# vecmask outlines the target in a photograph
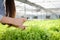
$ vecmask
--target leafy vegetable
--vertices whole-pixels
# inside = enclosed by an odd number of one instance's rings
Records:
[[[0,23],[0,40],[60,40],[60,19],[56,19],[58,20],[29,20],[24,23],[24,25],[27,27],[25,28],[27,29],[23,30],[19,28],[15,28],[14,26],[8,27],[8,25],[4,25]]]

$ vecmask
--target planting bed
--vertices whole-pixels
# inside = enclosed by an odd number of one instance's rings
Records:
[[[8,25],[2,25],[0,22],[0,40],[60,40],[60,19],[56,19],[58,20],[29,20],[24,23],[24,25],[27,27],[25,28],[27,29],[23,30],[19,28],[15,28],[14,26],[8,27]]]

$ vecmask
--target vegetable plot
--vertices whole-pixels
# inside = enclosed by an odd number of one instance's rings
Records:
[[[17,28],[13,27],[15,26],[8,27],[8,25],[2,25],[0,22],[0,40],[60,40],[60,19],[56,20],[30,20],[29,22],[29,20],[24,23],[24,24],[26,27],[26,29],[24,30]]]

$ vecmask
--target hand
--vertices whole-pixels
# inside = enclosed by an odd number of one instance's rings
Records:
[[[20,28],[25,29],[25,25],[24,27],[23,24],[26,20],[25,18],[15,18],[13,22],[12,20],[12,24]]]
[[[23,24],[26,20],[25,18],[13,18],[7,17],[3,17],[1,21],[3,23],[11,24],[17,26],[19,28],[25,29],[25,25],[24,27]]]

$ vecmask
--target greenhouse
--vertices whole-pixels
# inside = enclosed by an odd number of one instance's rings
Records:
[[[7,1],[3,1],[5,2],[5,7],[4,5],[5,9],[6,13],[5,11],[6,15],[4,16],[3,17],[1,13],[3,12],[3,8],[1,6],[0,9],[0,40],[60,40],[60,0],[5,0]],[[2,2],[1,0],[0,3]]]

